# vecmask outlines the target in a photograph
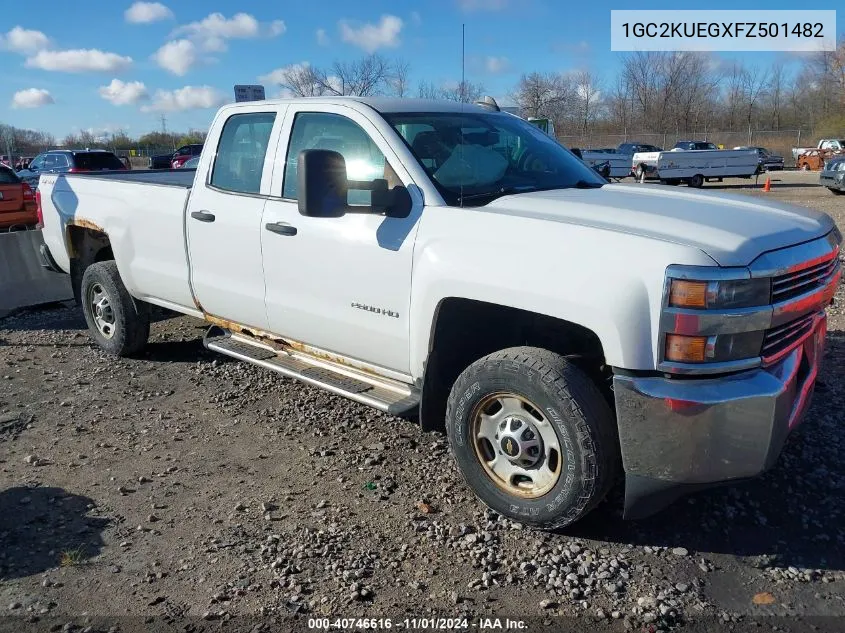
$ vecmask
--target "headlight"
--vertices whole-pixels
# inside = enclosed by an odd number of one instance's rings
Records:
[[[666,361],[687,363],[728,362],[756,357],[759,355],[764,335],[763,331],[747,332],[706,336],[688,336],[676,334],[666,334],[664,357]]]
[[[681,279],[672,279],[669,291],[668,304],[672,307],[702,309],[733,309],[767,305],[770,301],[771,289],[771,281],[767,277],[750,279],[711,281],[696,281]]]

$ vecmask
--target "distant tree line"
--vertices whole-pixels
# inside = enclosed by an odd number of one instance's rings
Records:
[[[621,55],[618,71],[611,77],[588,71],[561,73],[524,72],[508,95],[523,116],[552,118],[559,136],[620,135],[630,133],[666,134],[707,130],[742,133],[757,130],[803,130],[807,137],[845,136],[845,37],[835,50],[804,54],[795,73],[780,61],[767,66],[748,65],[697,52],[637,52]],[[484,84],[466,80],[441,82],[421,81],[413,88],[409,82],[410,65],[405,62],[373,53],[357,60],[336,61],[323,67],[299,63],[283,69],[277,79],[283,94],[299,97],[338,95],[416,97],[472,102],[484,96]],[[191,130],[187,132],[152,132],[135,139],[120,130],[103,137],[84,131],[66,136],[62,141],[65,146],[109,148],[119,150],[154,148],[170,149],[204,140],[205,132]],[[50,134],[0,125],[0,152],[6,153],[6,148],[42,148],[55,145],[57,140]]]

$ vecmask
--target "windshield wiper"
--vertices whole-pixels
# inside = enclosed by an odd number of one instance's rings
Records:
[[[501,196],[522,193],[537,191],[538,189],[529,185],[524,185],[520,186],[510,186],[484,192],[479,192],[467,194],[458,197],[458,201],[462,203],[469,200],[488,198],[494,199]]]

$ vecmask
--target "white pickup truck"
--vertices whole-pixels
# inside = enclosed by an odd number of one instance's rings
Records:
[[[809,404],[825,341],[826,313],[840,279],[840,234],[828,215],[757,199],[609,183],[534,126],[508,114],[447,102],[346,97],[242,103],[223,107],[214,119],[196,171],[43,175],[40,182],[44,265],[70,273],[94,342],[116,356],[141,351],[150,329],[149,305],[160,306],[207,321],[206,347],[394,414],[413,412],[425,429],[444,429],[466,482],[489,508],[528,525],[550,529],[574,522],[599,503],[623,469],[627,518],[651,514],[687,491],[757,475],[772,465]]]

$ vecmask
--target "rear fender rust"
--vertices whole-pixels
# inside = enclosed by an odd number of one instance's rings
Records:
[[[70,220],[67,223],[68,226],[77,226],[82,228],[86,228],[92,230],[105,234],[107,232],[102,227],[91,221],[84,218],[75,217]]]
[[[74,218],[67,222],[65,234],[67,250],[70,256],[84,259],[90,252],[94,252],[104,245],[110,242],[108,235],[104,229],[95,223],[83,218]],[[75,227],[86,230],[84,236],[89,239],[82,239],[82,244],[78,244],[79,240],[75,239],[68,227]],[[91,242],[98,244],[98,248],[92,248]]]

